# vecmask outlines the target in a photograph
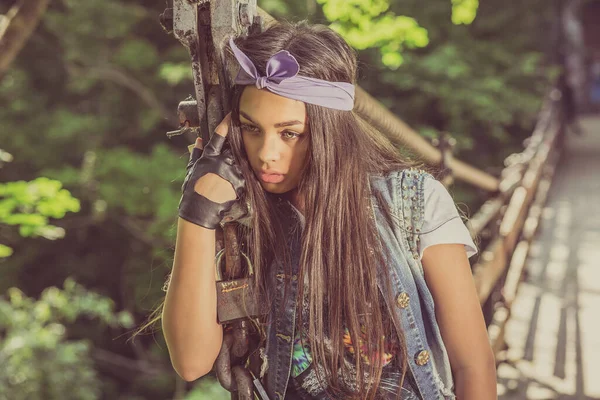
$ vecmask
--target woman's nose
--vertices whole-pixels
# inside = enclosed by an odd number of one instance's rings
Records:
[[[276,161],[280,159],[281,147],[282,144],[280,139],[275,135],[265,135],[258,153],[260,160],[265,163]]]

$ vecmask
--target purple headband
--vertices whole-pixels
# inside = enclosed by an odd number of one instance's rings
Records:
[[[333,82],[297,75],[299,71],[299,65],[295,57],[285,50],[281,50],[269,59],[266,66],[266,76],[260,76],[251,60],[236,46],[231,37],[229,43],[241,68],[235,80],[235,84],[246,85],[255,84],[258,89],[266,88],[277,95],[329,108],[349,111],[353,109],[355,88],[353,84],[345,82]]]

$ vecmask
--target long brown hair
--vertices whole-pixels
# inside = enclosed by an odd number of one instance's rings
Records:
[[[377,286],[377,265],[385,265],[370,200],[372,193],[391,224],[390,208],[376,192],[371,193],[369,175],[382,174],[412,166],[384,136],[372,128],[354,112],[331,109],[306,103],[310,143],[304,172],[297,189],[303,199],[305,223],[303,234],[298,281],[303,283],[306,276],[309,302],[309,316],[300,314],[300,320],[308,317],[310,347],[313,360],[325,372],[318,377],[324,380],[333,395],[359,399],[375,398],[382,371],[382,357],[371,357],[369,366],[363,365],[359,338],[364,337],[367,356],[383,353],[383,339],[395,335],[400,345],[397,355],[403,371],[407,369],[404,334],[393,329],[390,320],[395,317],[388,312]],[[234,39],[235,43],[252,61],[260,74],[264,76],[266,63],[271,56],[281,50],[287,50],[296,58],[300,66],[299,75],[332,81],[357,83],[357,54],[336,32],[325,26],[301,21],[296,23],[284,22],[276,23],[261,33]],[[243,146],[239,117],[239,101],[244,87],[236,87],[233,94],[232,109],[232,130],[229,134],[231,146],[247,182],[247,195],[253,210],[253,221],[246,233],[251,260],[264,295],[269,295],[268,276],[276,272],[267,269],[274,254],[283,254],[286,275],[292,275],[282,222],[275,211],[274,196],[267,194],[253,175]],[[356,350],[354,367],[357,377],[370,376],[369,385],[357,378],[357,391],[349,392],[339,381],[338,370],[344,375],[350,373],[344,361],[344,324],[348,329]],[[304,297],[304,285],[299,284],[298,300]],[[389,286],[384,292],[391,304],[391,292]],[[389,277],[384,276],[384,282],[390,282]]]
[[[305,225],[303,232],[298,281],[303,283],[306,276],[308,285],[299,285],[298,300],[306,294],[309,300],[308,315],[299,314],[299,324],[307,317],[312,361],[321,367],[315,370],[333,396],[357,399],[375,399],[382,374],[382,358],[370,356],[383,354],[384,339],[395,338],[399,345],[395,357],[403,372],[398,385],[402,385],[408,367],[404,334],[393,327],[393,319],[400,326],[396,316],[388,311],[385,303],[392,304],[393,300],[387,268],[381,270],[386,286],[380,294],[377,283],[378,265],[386,265],[371,207],[379,207],[391,225],[392,219],[389,206],[377,191],[371,192],[369,176],[423,165],[407,160],[391,142],[352,111],[342,111],[306,104],[310,143],[304,172],[297,189],[303,198]],[[332,81],[356,83],[358,65],[356,53],[341,36],[326,26],[301,22],[277,22],[262,32],[234,39],[235,43],[252,61],[260,74],[264,76],[266,63],[271,56],[281,50],[287,50],[296,58],[300,66],[299,75]],[[261,294],[268,299],[272,297],[269,274],[275,274],[269,268],[274,257],[282,257],[286,275],[291,275],[290,257],[283,218],[277,211],[278,196],[265,192],[253,174],[244,149],[239,120],[239,102],[244,86],[235,86],[232,95],[232,122],[228,138],[234,156],[244,174],[247,190],[241,201],[248,201],[252,209],[252,218],[249,229],[239,224],[239,232],[252,263]],[[355,349],[354,373],[344,361],[345,348],[343,343],[344,326],[348,327]],[[356,379],[356,390],[349,390],[339,379],[349,374],[369,379]],[[152,314],[149,321],[136,332],[134,336],[161,319],[162,303]],[[371,362],[367,365],[362,362],[365,352]],[[371,204],[370,195],[376,199],[377,204]],[[363,337],[363,347],[357,344]]]

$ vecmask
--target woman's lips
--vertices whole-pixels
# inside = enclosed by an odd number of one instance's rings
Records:
[[[267,174],[260,172],[259,175],[259,179],[266,183],[277,183],[281,182],[284,178],[284,175],[278,174]]]

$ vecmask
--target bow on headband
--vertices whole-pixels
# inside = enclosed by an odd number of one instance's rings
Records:
[[[300,68],[297,59],[286,50],[282,50],[271,56],[266,65],[266,76],[261,76],[252,62],[235,44],[231,37],[229,44],[241,68],[235,80],[235,84],[246,85],[254,85],[259,89],[265,88],[274,93],[289,98],[334,109],[345,110],[353,110],[355,88],[353,84],[345,82],[334,82],[297,75]]]

